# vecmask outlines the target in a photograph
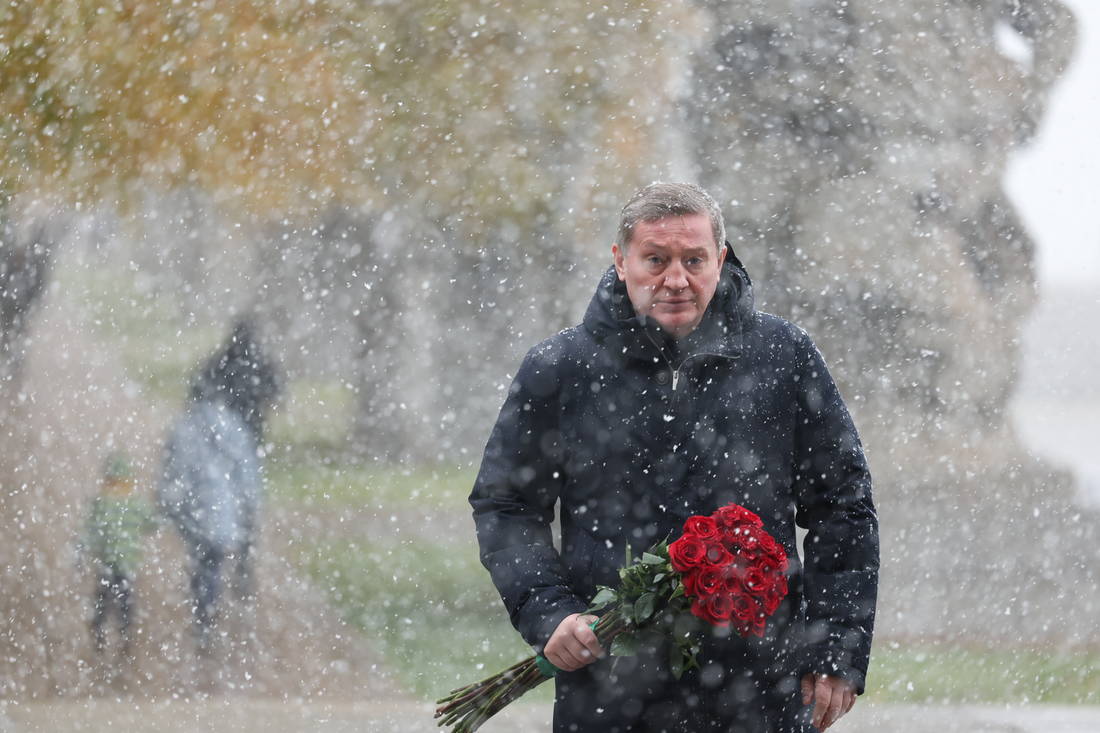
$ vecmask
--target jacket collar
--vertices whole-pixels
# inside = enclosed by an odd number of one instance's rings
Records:
[[[744,267],[735,254],[730,243],[726,241],[727,254],[716,291],[699,326],[690,334],[677,341],[669,336],[654,320],[636,314],[627,294],[625,284],[618,279],[614,267],[609,267],[602,277],[585,315],[582,325],[598,340],[617,353],[644,360],[665,359],[677,366],[688,358],[705,354],[734,358],[740,355],[743,347],[743,331],[753,311],[752,283]]]

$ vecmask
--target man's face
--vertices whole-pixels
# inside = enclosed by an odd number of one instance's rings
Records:
[[[625,252],[613,244],[612,251],[619,279],[625,282],[629,298],[637,314],[653,318],[673,337],[679,339],[688,334],[698,326],[715,292],[726,253],[725,247],[717,248],[708,216],[700,214],[673,216],[650,222],[638,222]]]

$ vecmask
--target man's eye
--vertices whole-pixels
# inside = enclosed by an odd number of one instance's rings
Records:
[[[687,265],[690,267],[695,267],[700,265],[703,263],[703,259],[700,257],[692,257],[687,260]]]
[[[652,255],[647,258],[647,262],[651,264],[660,264],[661,261],[659,257],[654,255]]]

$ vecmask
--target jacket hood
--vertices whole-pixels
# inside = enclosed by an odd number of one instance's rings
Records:
[[[724,243],[727,253],[715,293],[700,324],[694,331],[678,341],[665,332],[655,320],[636,313],[629,299],[625,284],[619,279],[613,265],[604,273],[583,319],[583,326],[595,339],[628,355],[645,359],[655,357],[655,351],[677,354],[680,361],[689,356],[703,353],[734,357],[741,353],[742,333],[755,309],[751,279],[728,241]]]

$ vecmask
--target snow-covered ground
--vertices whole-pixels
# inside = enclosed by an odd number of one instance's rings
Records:
[[[0,733],[52,733],[57,730],[78,733],[181,733],[199,731],[214,733],[256,733],[272,730],[287,733],[420,733],[435,730],[431,705],[390,700],[352,703],[327,703],[225,698],[201,702],[178,701],[159,703],[102,700],[0,705]],[[840,733],[1097,733],[1100,729],[1100,707],[1027,706],[1023,707],[860,704],[842,721],[829,730]],[[480,729],[485,733],[550,733],[550,705],[518,703],[507,709]]]

